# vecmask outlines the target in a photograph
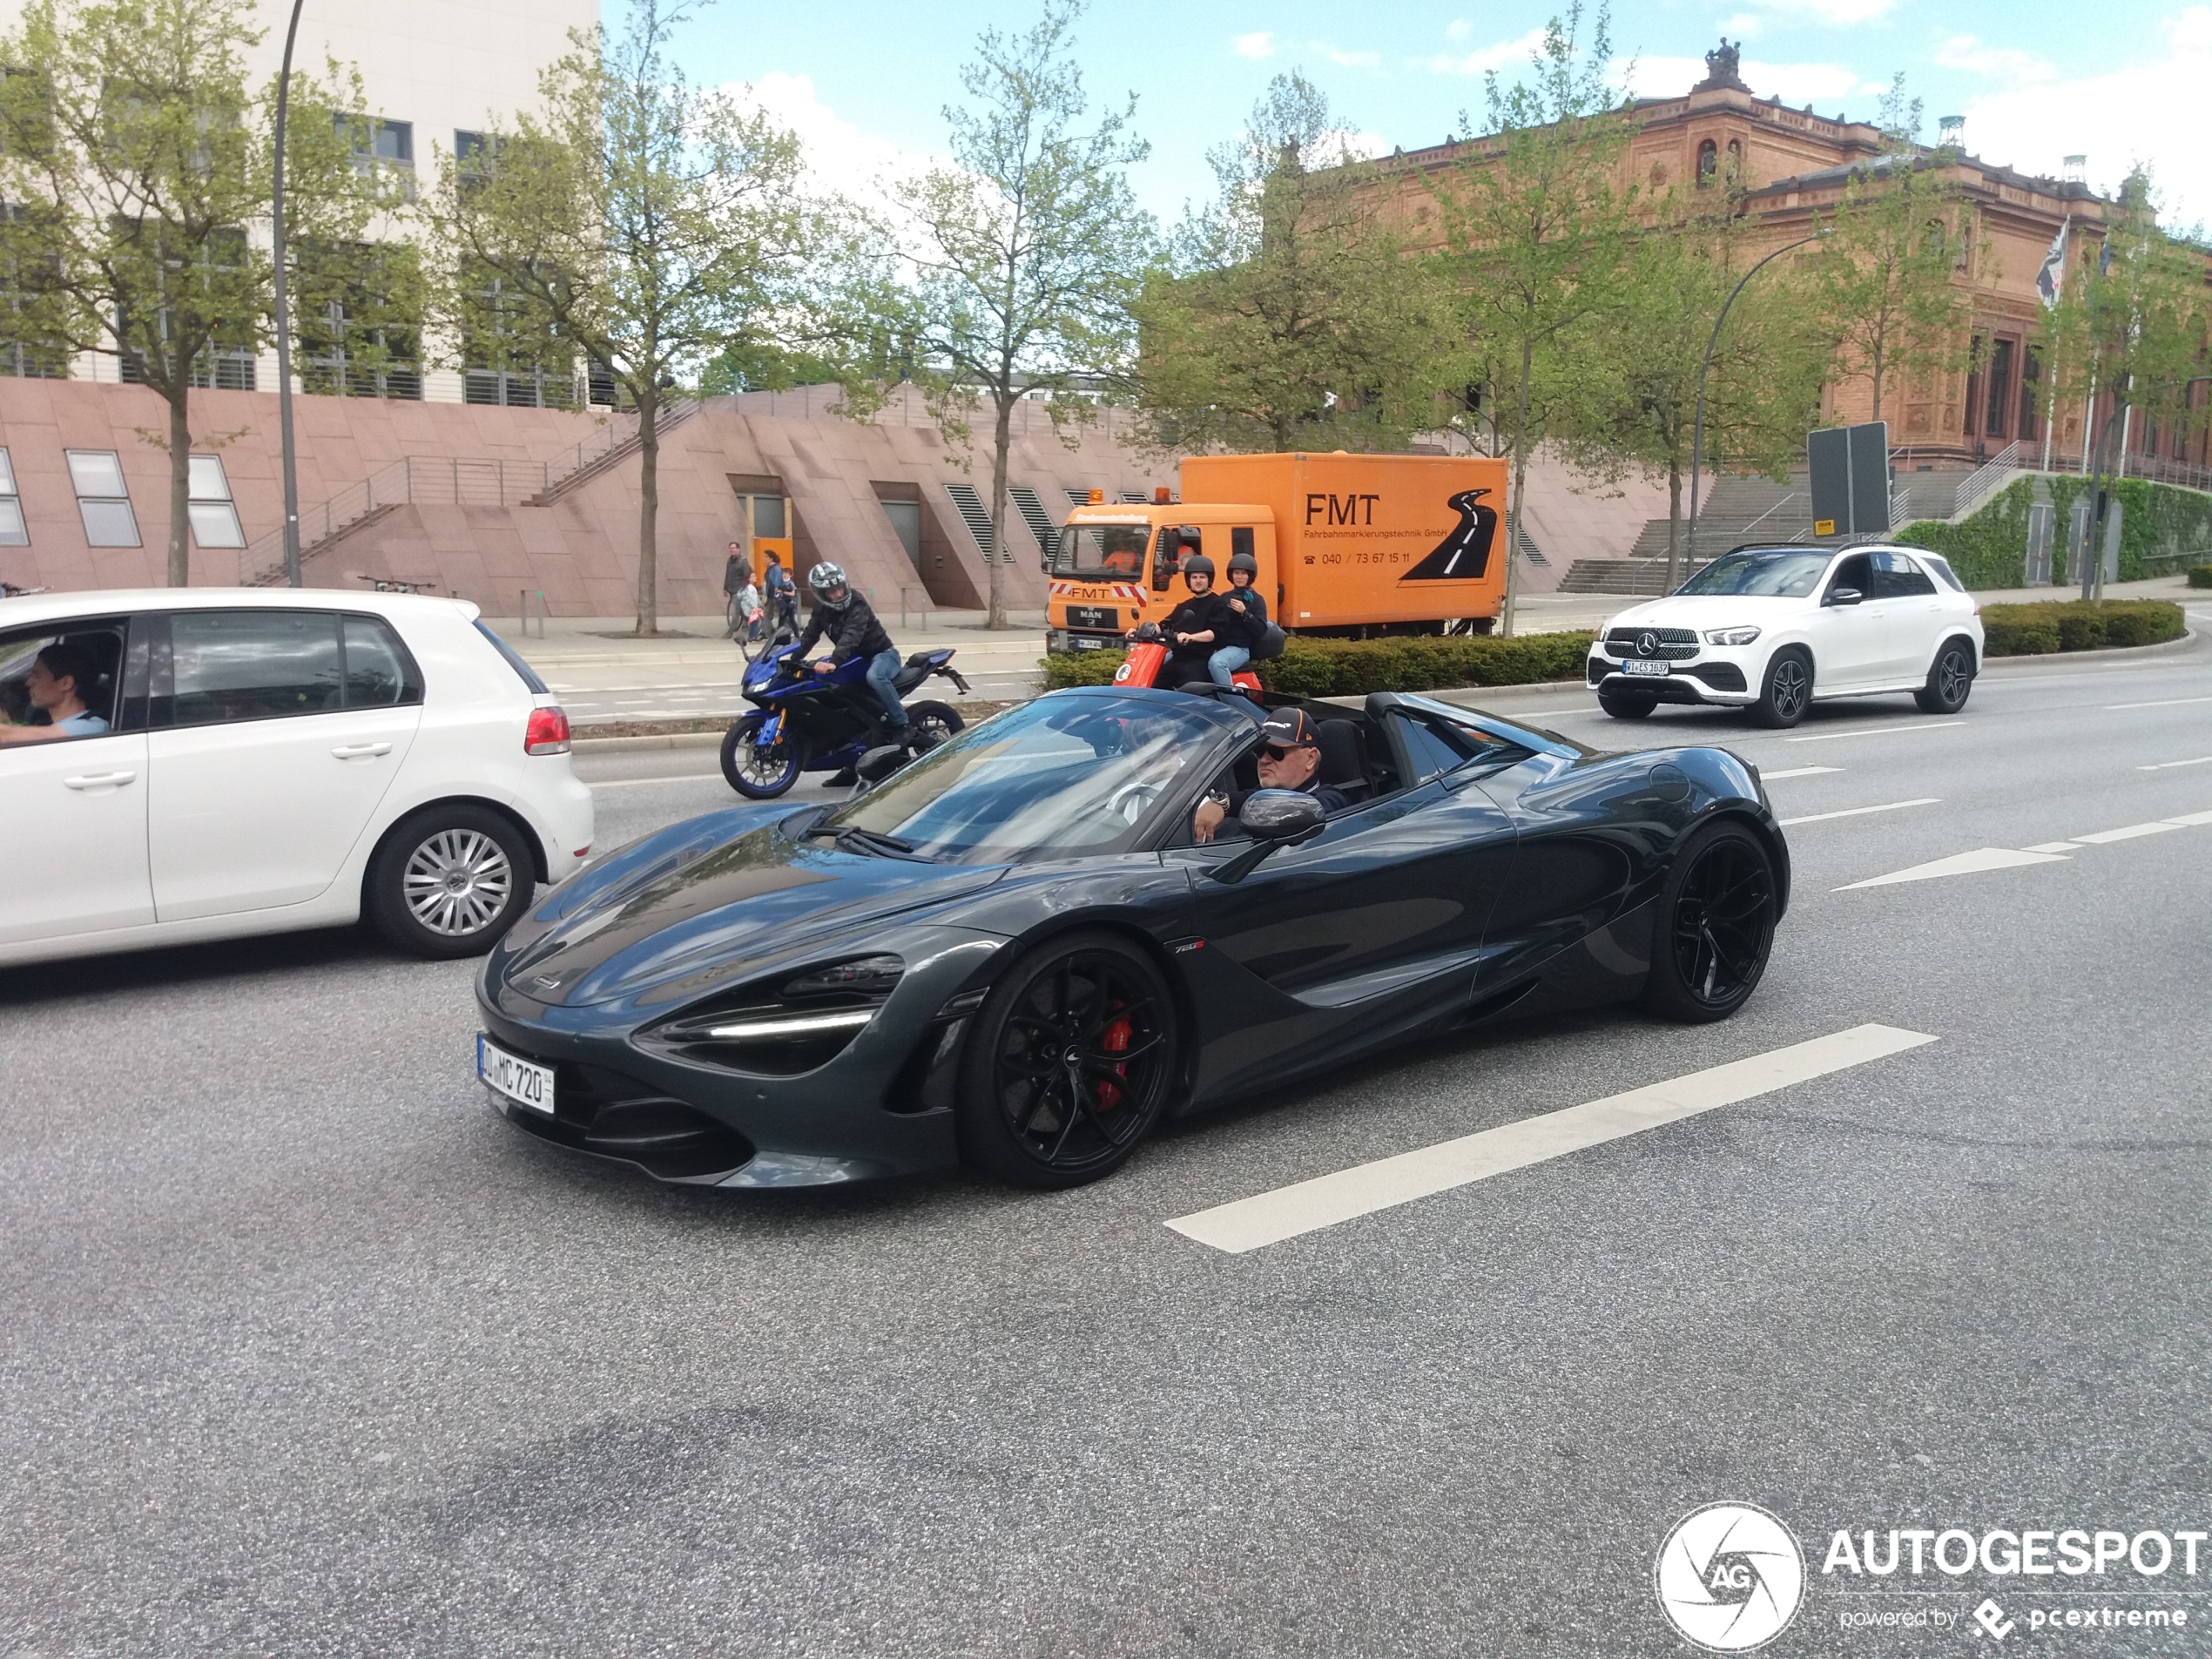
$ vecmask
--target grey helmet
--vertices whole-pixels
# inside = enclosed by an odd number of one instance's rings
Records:
[[[1215,567],[1211,559],[1202,553],[1193,553],[1182,563],[1181,572],[1187,585],[1193,576],[1204,575],[1211,583],[1217,575]]]
[[[846,572],[835,563],[824,561],[815,563],[808,573],[808,583],[819,603],[833,610],[842,610],[851,602],[852,591]],[[844,590],[842,599],[833,599],[829,596],[833,588]]]
[[[1243,550],[1231,555],[1228,568],[1232,585],[1235,575],[1241,571],[1256,583],[1258,569],[1257,559],[1253,554]]]

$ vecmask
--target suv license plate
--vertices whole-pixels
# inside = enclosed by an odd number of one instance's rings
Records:
[[[550,1116],[555,1111],[555,1073],[552,1069],[522,1059],[501,1049],[480,1034],[476,1043],[479,1079],[496,1093],[528,1109]]]
[[[1666,661],[1629,659],[1621,664],[1621,671],[1627,675],[1639,677],[1666,677],[1669,672],[1669,665]]]

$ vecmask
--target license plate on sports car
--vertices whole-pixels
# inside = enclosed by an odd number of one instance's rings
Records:
[[[1626,675],[1640,677],[1665,677],[1670,672],[1668,662],[1636,659],[1629,659],[1621,664],[1621,671]]]
[[[505,1051],[480,1034],[476,1043],[479,1079],[496,1092],[528,1109],[550,1116],[555,1112],[555,1071],[550,1068],[535,1063]]]

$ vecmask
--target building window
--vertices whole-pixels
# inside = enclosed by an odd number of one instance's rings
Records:
[[[577,390],[573,357],[564,344],[552,334],[506,279],[479,267],[468,274],[461,340],[464,365],[464,399],[468,403],[566,408],[575,407]]]
[[[2018,433],[2022,439],[2033,440],[2040,435],[2042,421],[2041,397],[2042,361],[2040,348],[2030,345],[2023,352]]]
[[[318,244],[301,249],[296,361],[303,387],[311,394],[420,400],[421,396],[419,254],[410,246],[361,244]]]
[[[221,324],[218,337],[201,348],[189,364],[185,378],[192,388],[256,390],[256,354],[250,325]],[[162,305],[148,319],[125,311],[115,319],[115,337],[125,347],[119,361],[120,377],[126,383],[144,383],[143,358],[166,362],[174,350],[175,322],[172,308]],[[228,273],[241,268],[249,256],[244,232],[232,229],[211,234],[200,255],[211,269]],[[192,282],[194,273],[172,262],[168,267],[181,287]]]
[[[0,546],[28,546],[30,542],[9,453],[6,448],[0,447]]]
[[[489,177],[496,158],[496,139],[478,131],[455,130],[454,157],[460,186],[465,191],[479,185]]]
[[[43,284],[23,281],[24,267],[11,262],[0,269],[0,374],[21,378],[67,379],[71,353],[65,346],[30,338],[35,329],[23,320],[27,301]],[[20,220],[24,210],[17,204],[0,204],[0,220]],[[44,261],[47,273],[58,275],[58,260]]]
[[[193,455],[189,457],[188,515],[194,539],[201,549],[243,548],[245,541],[220,458],[212,455]]]
[[[334,118],[340,133],[350,140],[357,167],[379,161],[412,167],[414,159],[411,123],[386,120],[361,114],[341,114]]]
[[[1717,171],[1718,162],[1717,147],[1714,140],[1707,139],[1699,143],[1696,174],[1697,185],[1703,186],[1710,183]]]
[[[92,547],[138,547],[142,544],[117,452],[70,449],[64,455],[78,499],[87,544]]]
[[[1985,429],[1986,435],[1993,437],[2005,436],[2012,388],[2013,361],[2015,342],[2009,339],[1998,339],[1994,343],[1988,374]]]
[[[1983,381],[1983,365],[1986,343],[1984,336],[1977,334],[1972,337],[1964,408],[1963,433],[1971,437],[1977,429],[1977,415],[1981,407],[1980,395]]]

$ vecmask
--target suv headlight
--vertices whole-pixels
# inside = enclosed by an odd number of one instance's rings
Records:
[[[1704,637],[1709,644],[1723,646],[1740,646],[1752,644],[1759,636],[1761,630],[1756,626],[1740,626],[1706,631]]]

